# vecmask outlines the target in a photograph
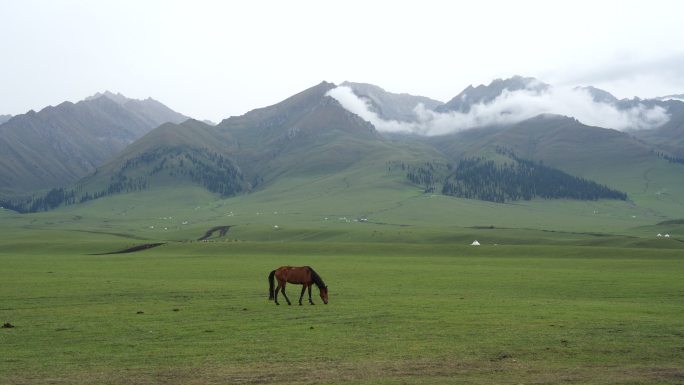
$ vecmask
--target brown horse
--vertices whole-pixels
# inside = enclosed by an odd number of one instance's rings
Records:
[[[309,303],[314,306],[311,296],[311,285],[315,283],[320,292],[320,297],[326,305],[328,302],[328,288],[318,274],[309,266],[298,267],[284,266],[270,272],[269,277],[269,300],[274,300],[276,305],[279,305],[277,297],[280,290],[290,306],[291,304],[285,292],[286,283],[299,284],[303,285],[298,305],[302,305],[302,299],[308,287]],[[274,276],[278,281],[278,286],[274,291]]]

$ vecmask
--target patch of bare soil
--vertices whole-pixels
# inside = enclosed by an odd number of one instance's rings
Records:
[[[116,254],[131,253],[145,250],[160,246],[166,244],[164,243],[146,243],[148,244],[144,244],[138,245],[121,250],[103,253],[92,254],[94,255],[107,255]]]
[[[230,225],[226,225],[222,226],[217,226],[210,229],[206,231],[206,233],[201,237],[197,239],[200,241],[206,240],[209,238],[216,232],[218,231],[218,237],[224,237],[232,226]]]

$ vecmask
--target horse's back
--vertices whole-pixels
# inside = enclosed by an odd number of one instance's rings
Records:
[[[280,266],[276,271],[276,277],[287,282],[297,284],[307,284],[311,282],[310,267],[308,266],[295,267],[291,266]]]

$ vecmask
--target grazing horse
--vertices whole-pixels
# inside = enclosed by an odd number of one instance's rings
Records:
[[[303,285],[299,300],[299,305],[302,305],[302,299],[308,287],[309,303],[314,306],[311,296],[311,285],[315,283],[320,292],[320,296],[325,305],[328,303],[328,288],[318,274],[309,266],[298,267],[284,266],[270,272],[269,277],[269,300],[274,300],[276,305],[279,305],[277,297],[278,291],[282,291],[282,294],[285,298],[289,306],[291,304],[285,292],[286,283],[299,284]],[[274,291],[274,276],[278,281],[277,287]]]

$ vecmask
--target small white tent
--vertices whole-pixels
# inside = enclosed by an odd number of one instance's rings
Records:
[[[471,244],[471,246],[480,246],[480,243],[476,240],[474,240]]]
[[[662,234],[658,233],[657,236],[658,237],[662,237]]]
[[[664,237],[668,238],[671,236],[669,234],[665,234]]]

